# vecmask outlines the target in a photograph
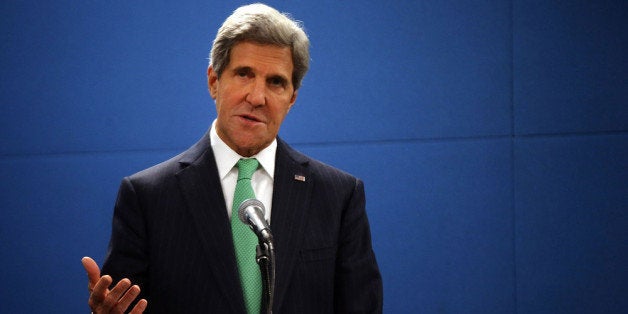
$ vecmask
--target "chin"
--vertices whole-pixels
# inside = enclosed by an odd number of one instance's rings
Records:
[[[267,146],[270,142],[258,141],[251,141],[243,140],[236,143],[237,147],[238,148],[236,152],[241,155],[245,157],[249,157],[249,156],[257,154],[258,152]]]

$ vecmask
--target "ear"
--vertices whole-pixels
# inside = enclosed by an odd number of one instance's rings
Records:
[[[287,113],[288,112],[289,112],[292,107],[295,103],[298,95],[298,90],[295,90],[291,98],[290,103],[288,107]]]
[[[212,66],[210,65],[207,70],[208,88],[210,94],[213,99],[216,99],[217,87],[218,81],[218,77],[217,73],[213,70]]]

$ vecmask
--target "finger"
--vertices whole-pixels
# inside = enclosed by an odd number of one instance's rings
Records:
[[[89,282],[89,287],[92,288],[100,278],[100,271],[99,267],[95,261],[92,258],[88,257],[83,257],[81,261],[87,273]]]
[[[128,289],[120,299],[117,305],[115,306],[123,312],[126,311],[126,310],[129,306],[138,296],[140,292],[140,290],[139,286],[135,285],[132,286],[132,287]]]
[[[104,303],[105,303],[107,308],[113,308],[117,304],[120,299],[129,288],[131,285],[130,279],[125,278],[121,280],[115,285],[115,286],[109,293],[106,298]]]
[[[141,299],[135,306],[131,312],[128,313],[131,314],[139,314],[143,313],[147,306],[147,300],[143,299]]]
[[[112,284],[112,279],[109,275],[105,275],[99,279],[93,287],[93,291],[91,292],[89,300],[89,304],[92,309],[100,306],[103,302],[107,296],[108,292],[108,287]]]

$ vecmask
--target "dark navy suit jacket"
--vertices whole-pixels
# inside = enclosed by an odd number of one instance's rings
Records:
[[[165,162],[123,179],[114,211],[111,240],[102,273],[111,275],[115,282],[125,277],[140,285],[143,297],[149,300],[148,313],[246,313],[238,275],[228,216],[208,132],[200,141],[183,153]],[[278,138],[272,208],[271,227],[274,238],[276,261],[276,285],[273,313],[378,313],[382,311],[382,281],[372,247],[368,220],[365,211],[365,198],[363,183],[351,175],[300,154]]]

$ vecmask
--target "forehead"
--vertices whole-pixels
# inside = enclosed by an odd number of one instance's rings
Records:
[[[230,61],[227,68],[237,68],[248,67],[256,71],[268,74],[278,74],[290,77],[292,73],[293,67],[292,53],[290,48],[281,46],[255,43],[253,42],[246,41],[235,44],[232,48],[230,55]]]

